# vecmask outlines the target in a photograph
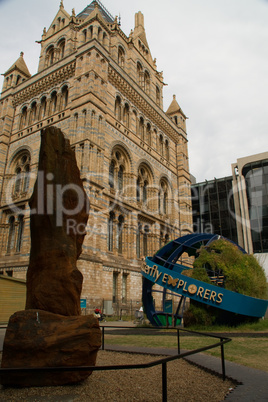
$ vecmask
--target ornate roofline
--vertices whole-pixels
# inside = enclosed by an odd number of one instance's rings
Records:
[[[167,121],[167,119],[171,119],[167,116],[163,116],[164,112],[161,110],[157,110],[147,102],[147,100],[141,95],[109,64],[108,73],[108,78],[112,84],[139,108],[142,110],[144,110],[147,115],[163,132],[167,134],[177,143],[181,134],[187,141],[186,134],[182,128],[180,128],[183,132],[179,133],[173,126],[172,121]]]
[[[71,77],[75,75],[75,60],[67,65],[64,66],[50,73],[36,82],[21,90],[14,94],[13,101],[14,108],[15,107],[34,97],[34,96],[38,95],[47,90]]]

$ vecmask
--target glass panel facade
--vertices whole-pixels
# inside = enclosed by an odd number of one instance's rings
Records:
[[[232,188],[232,176],[229,177],[195,184],[191,186],[192,200],[193,222],[194,233],[214,233],[226,237],[235,242],[237,242],[237,235],[236,222],[234,216],[234,204]]]
[[[253,246],[254,252],[259,252],[263,253],[268,251],[268,159],[246,164],[242,170],[242,174],[245,179],[250,221]]]

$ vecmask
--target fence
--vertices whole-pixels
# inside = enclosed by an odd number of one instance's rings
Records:
[[[171,361],[187,357],[213,348],[220,347],[221,351],[222,379],[226,379],[225,369],[224,348],[224,344],[230,342],[230,338],[219,336],[209,333],[202,333],[188,330],[177,327],[173,329],[177,331],[177,348],[178,354],[176,355],[160,359],[147,363],[124,365],[96,366],[84,366],[62,367],[43,367],[27,368],[29,367],[21,368],[0,368],[0,379],[2,375],[15,373],[48,372],[71,371],[100,371],[119,370],[144,369],[160,365],[162,366],[162,401],[167,402],[167,363]],[[203,336],[220,339],[220,341],[204,347],[182,353],[180,353],[180,331],[183,331]],[[105,328],[115,328],[118,330],[122,329],[135,330],[139,330],[138,326],[130,329],[129,327],[107,326],[101,326],[102,332],[102,350],[105,350]],[[150,327],[145,329],[147,330],[156,329]],[[165,328],[161,328],[161,330],[165,330]]]

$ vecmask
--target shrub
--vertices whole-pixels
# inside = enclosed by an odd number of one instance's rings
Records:
[[[191,277],[207,283],[213,283],[209,277],[220,275],[224,277],[223,284],[218,284],[226,289],[249,296],[264,299],[267,297],[267,283],[265,273],[263,269],[253,255],[244,254],[235,244],[223,239],[220,239],[215,241],[208,246],[202,246],[198,257],[193,264],[194,268],[191,272]],[[194,301],[184,316],[185,325],[191,325],[195,324],[208,325],[209,321],[212,323],[235,325],[245,321],[256,321],[253,318],[231,313]]]

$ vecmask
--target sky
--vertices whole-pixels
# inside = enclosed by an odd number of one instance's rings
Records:
[[[141,11],[144,15],[146,34],[152,57],[157,59],[157,70],[163,72],[165,85],[164,90],[164,108],[166,112],[174,93],[181,108],[187,117],[187,131],[190,171],[198,182],[231,175],[231,165],[239,158],[268,151],[268,0],[134,0],[102,0],[103,4],[113,16],[117,15],[121,17],[121,28],[127,36],[134,27],[134,17],[136,12]],[[44,27],[49,27],[59,8],[60,0],[0,0],[0,73],[3,74],[17,59],[23,50],[24,59],[32,75],[37,73],[40,50],[40,45],[34,42],[40,40]],[[92,0],[63,0],[64,7],[70,15],[73,7],[78,15]],[[0,89],[4,79],[0,75]]]

